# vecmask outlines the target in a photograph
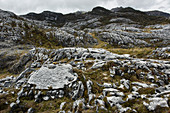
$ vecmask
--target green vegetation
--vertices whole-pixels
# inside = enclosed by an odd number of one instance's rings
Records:
[[[92,68],[92,65],[95,63],[93,62],[94,61],[85,63],[85,66],[88,70],[91,66]]]
[[[7,88],[5,89],[4,90],[4,91],[8,91],[9,93],[7,94],[1,94],[0,97],[0,112],[2,113],[6,113],[10,111],[10,107],[9,104],[15,101],[16,101],[17,96],[17,92],[20,91],[14,88]],[[12,94],[11,92],[13,91],[15,94]]]
[[[0,79],[4,78],[8,76],[14,76],[15,77],[19,75],[17,74],[13,74],[7,71],[3,70],[4,71],[1,71],[0,75]]]
[[[19,43],[24,44],[30,44],[34,45],[38,47],[43,47],[52,49],[53,48],[57,48],[61,46],[61,45],[58,44],[58,42],[54,36],[54,34],[50,33],[48,37],[46,35],[46,31],[45,29],[41,29],[35,26],[33,28],[29,28],[31,27],[26,23],[24,23],[25,35],[23,36],[23,40]]]
[[[95,46],[93,47],[96,48],[105,48],[108,43],[100,40],[96,35],[95,33],[90,33],[90,36],[91,34],[93,38],[96,39],[97,39],[98,44]]]
[[[139,94],[154,94],[155,92],[155,88],[141,88],[138,90]]]
[[[16,22],[14,21],[12,21],[11,25],[12,27],[16,27]]]
[[[68,98],[64,97],[63,98],[59,98],[54,100],[43,101],[39,103],[35,103],[34,100],[26,100],[22,99],[21,105],[24,105],[26,109],[33,107],[31,108],[35,109],[36,112],[41,113],[39,112],[43,113],[41,112],[46,113],[50,113],[48,112],[53,113],[55,113],[60,111],[60,104],[63,102],[67,102],[64,107],[63,110],[69,111],[67,110],[70,109],[71,106],[68,104],[73,101],[72,100]]]
[[[133,48],[129,49],[117,48],[111,48],[107,49],[107,50],[113,53],[120,54],[120,55],[124,54],[128,54],[132,56],[132,57],[143,58],[147,58],[147,55],[150,55],[154,49],[155,48]]]

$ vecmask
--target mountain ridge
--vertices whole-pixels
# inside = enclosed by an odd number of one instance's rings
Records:
[[[167,19],[164,15],[160,15],[159,17],[152,14],[151,13],[142,11],[136,10],[130,7],[124,7],[126,8],[121,7],[120,6],[119,11],[117,7],[117,11],[112,11],[115,9],[108,10],[108,9],[99,6],[95,7],[90,11],[82,13],[73,13],[65,14],[53,12],[49,11],[40,13],[29,13],[25,15],[23,15],[21,16],[30,19],[44,21],[52,22],[54,25],[61,26],[65,24],[66,22],[75,21],[79,19],[83,19],[89,16],[101,16],[110,18],[113,17],[123,17],[131,19],[138,21],[140,21],[142,23],[148,23],[153,21],[154,23],[154,19],[156,21],[155,23],[159,21],[165,21]],[[51,14],[51,16],[50,17],[47,15]],[[147,21],[144,22],[145,18]],[[137,17],[137,20],[134,19]]]
[[[161,16],[165,17],[170,18],[170,13],[167,13],[162,11],[156,10],[152,10],[154,11],[147,11],[146,13],[149,15],[157,16]]]

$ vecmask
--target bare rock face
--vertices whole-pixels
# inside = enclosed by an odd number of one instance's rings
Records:
[[[69,84],[75,81],[77,78],[72,72],[72,66],[69,64],[56,65],[52,64],[47,64],[49,65],[43,66],[37,71],[32,73],[32,74],[29,80],[28,81],[29,84],[33,84],[36,85],[36,89],[49,89],[47,88],[52,87],[52,89],[57,89],[64,88],[64,86]]]
[[[145,102],[142,103],[150,110],[148,111],[152,111],[155,110],[157,106],[166,107],[168,108],[169,107],[167,103],[167,99],[165,97],[165,99],[158,97],[154,97],[156,98],[149,98],[149,101],[151,101],[150,104],[149,104]]]

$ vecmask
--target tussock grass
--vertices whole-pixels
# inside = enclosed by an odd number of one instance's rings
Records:
[[[68,104],[71,102],[72,102],[72,100],[66,97],[62,97],[64,98],[60,98],[53,100],[43,101],[40,103],[35,103],[34,100],[22,100],[21,104],[25,106],[25,108],[29,108],[32,107],[34,108],[36,112],[47,113],[56,113],[60,111],[60,105],[62,102],[66,102],[65,107],[64,105],[63,110],[68,111],[66,110],[71,109],[68,107],[73,107]]]
[[[94,39],[97,39],[98,43],[99,44],[93,47],[95,48],[105,48],[106,46],[107,44],[108,46],[108,43],[100,40],[94,33],[88,33],[93,36]]]
[[[147,55],[151,54],[154,49],[152,48],[133,48],[129,49],[117,48],[109,48],[111,49],[106,49],[109,51],[113,53],[120,54],[120,55],[125,54],[130,54],[132,56],[140,58],[146,58]]]
[[[13,74],[6,71],[2,71],[2,73],[0,73],[0,79],[5,78],[9,76],[14,76],[15,77],[19,75],[17,74]]]
[[[0,113],[8,113],[10,110],[10,108],[9,104],[11,103],[15,101],[16,101],[17,95],[18,90],[16,89],[12,89],[8,88],[4,90],[11,92],[12,91],[16,92],[14,93],[16,94],[7,93],[9,94],[1,94],[0,97]],[[10,103],[8,104],[5,103]]]
[[[139,94],[154,94],[155,93],[155,89],[153,88],[141,88],[138,90]]]

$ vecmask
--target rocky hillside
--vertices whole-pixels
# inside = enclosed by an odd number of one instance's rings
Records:
[[[170,18],[170,14],[168,13],[163,12],[159,11],[154,10],[156,11],[151,11],[145,12],[149,15],[156,16],[162,16],[168,18]]]
[[[19,113],[40,113],[44,112],[65,113],[65,112],[72,113],[91,113],[95,112],[126,113],[134,112],[141,113],[166,113],[170,112],[170,51],[170,20],[162,15],[156,16],[129,7],[125,8],[120,7],[109,10],[102,7],[96,7],[88,12],[78,12],[67,14],[45,11],[39,14],[31,13],[20,16],[8,11],[0,10],[0,113]]]

